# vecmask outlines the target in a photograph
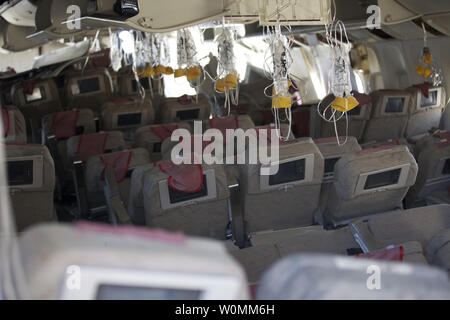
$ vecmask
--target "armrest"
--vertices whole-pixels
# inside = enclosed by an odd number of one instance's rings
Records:
[[[104,189],[105,197],[108,208],[109,215],[112,223],[115,224],[119,223],[122,224],[129,223],[131,220],[129,215],[120,196],[119,186],[116,180],[114,169],[110,167],[106,167],[104,177],[105,175],[105,184]]]
[[[73,158],[72,165],[72,170],[74,181],[74,185],[76,193],[77,201],[79,210],[79,214],[81,219],[88,219],[90,216],[89,206],[87,198],[87,190],[85,181],[84,176],[84,165],[80,158],[77,156]]]

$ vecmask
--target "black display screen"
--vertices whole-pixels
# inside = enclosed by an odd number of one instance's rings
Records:
[[[145,90],[149,90],[150,89],[149,80],[148,78],[141,78],[139,81],[141,85]],[[137,81],[133,79],[132,82],[132,88],[133,92],[137,92]]]
[[[442,173],[443,175],[447,175],[450,174],[450,158],[449,158],[445,161]]]
[[[92,77],[94,78],[90,78],[81,80],[78,81],[78,85],[80,94],[88,93],[91,92],[95,92],[100,90],[100,86],[99,79],[98,77]]]
[[[277,173],[269,176],[269,185],[275,185],[282,184],[295,181],[305,180],[306,161],[304,158],[299,160],[283,163],[279,165],[279,169]]]
[[[388,99],[385,110],[386,113],[400,113],[403,111],[404,101],[405,103],[405,98],[401,97],[397,98],[393,97],[389,98]]]
[[[402,169],[396,169],[388,171],[370,175],[367,178],[364,188],[366,190],[392,185],[397,184],[400,176],[401,170]]]
[[[8,182],[10,186],[26,185],[33,185],[33,160],[24,160],[22,161],[8,161],[7,164],[8,178]]]
[[[207,196],[208,192],[207,191],[207,184],[206,175],[204,175],[203,178],[203,183],[202,187],[199,191],[194,193],[190,193],[179,191],[174,189],[169,186],[169,193],[170,203],[172,204],[186,201],[191,200],[202,197]]]
[[[429,91],[429,96],[427,99],[422,93],[421,98],[421,107],[423,108],[427,107],[434,106],[437,104],[437,99],[438,91],[436,90],[432,90],[434,91]]]
[[[131,113],[129,114],[124,114],[118,115],[117,125],[120,126],[128,126],[137,125],[141,124],[142,113]]]
[[[347,112],[347,115],[352,116],[359,116],[361,112],[361,106],[358,106],[354,108]]]
[[[100,285],[97,292],[97,300],[198,300],[202,291],[184,289],[162,288],[157,288],[133,286],[111,285]]]
[[[181,120],[186,120],[197,119],[199,115],[199,109],[190,109],[188,110],[183,110],[177,111],[176,115],[176,119],[177,118]]]
[[[160,142],[155,142],[154,144],[153,142],[153,147],[152,152],[155,153],[160,153],[161,151],[162,143]]]
[[[331,158],[325,159],[325,168],[324,172],[325,174],[329,174],[334,172],[334,169],[335,165],[340,158],[341,157],[334,157],[336,158]]]

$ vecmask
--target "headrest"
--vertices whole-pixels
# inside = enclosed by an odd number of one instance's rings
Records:
[[[356,138],[351,136],[346,137],[338,137],[340,145],[337,142],[337,138],[333,137],[314,139],[314,141],[323,155],[324,157],[328,157],[337,155],[341,155],[345,153],[360,152],[361,148]],[[348,140],[345,142],[346,138]]]
[[[51,126],[51,130],[55,135],[57,139],[67,139],[77,134],[76,130],[77,126],[78,118],[79,114],[79,110],[70,110],[72,111],[60,112],[54,114]]]
[[[108,153],[91,157],[87,162],[85,168],[85,176],[88,192],[102,191],[104,186],[104,175],[106,166],[114,169],[116,180],[118,183],[123,182],[126,178],[130,178],[135,169],[140,166],[148,165],[151,161],[147,150],[142,148],[133,149]]]
[[[410,91],[406,90],[379,90],[372,93],[373,99],[373,105],[375,109],[374,115],[379,117],[390,116],[394,116],[403,115],[408,113],[412,96]]]
[[[162,214],[163,211],[199,202],[207,202],[227,199],[229,196],[229,192],[226,173],[224,169],[223,165],[189,165],[180,167],[174,166],[169,162],[164,161],[163,166],[156,165],[145,173],[143,193],[146,195],[143,202],[148,201],[151,208],[152,216]]]
[[[231,116],[223,117],[215,117],[210,120],[210,124],[211,128],[214,128],[220,130],[222,134],[226,141],[226,130],[229,129],[234,130],[238,128],[239,126],[238,120],[238,116],[236,115],[229,115]]]
[[[132,153],[131,151],[120,151],[112,153],[101,155],[100,158],[103,163],[105,168],[113,168],[115,173],[116,181],[120,183],[125,179],[128,171]],[[104,169],[101,176],[102,181],[104,179]]]
[[[195,97],[191,96],[185,94],[185,95],[180,96],[177,100],[178,103],[182,105],[186,105],[195,104]]]
[[[134,128],[138,126],[145,125],[153,123],[154,117],[154,112],[152,104],[149,100],[135,100],[132,98],[121,98],[118,100],[112,101],[105,103],[102,107],[102,124],[104,130],[113,130],[130,128]]]
[[[359,107],[365,106],[366,105],[372,103],[373,99],[374,98],[370,95],[365,94],[354,91],[351,91],[352,94],[358,102],[359,103]]]
[[[163,125],[159,125],[151,126],[151,130],[159,139],[162,142],[166,139],[171,137],[172,133],[177,129],[178,129],[178,124],[161,124]]]
[[[406,188],[412,186],[416,179],[418,167],[416,161],[406,146],[384,146],[366,149],[356,153],[344,154],[336,164],[334,170],[335,174],[334,179],[335,188],[342,199],[349,199],[364,194],[380,191],[386,191]]]
[[[75,135],[95,133],[96,129],[94,115],[91,109],[86,108],[82,109],[54,113],[44,116],[42,123],[42,127],[44,128],[45,134],[54,133],[57,139],[67,139]]]
[[[105,82],[105,76],[102,70],[94,71],[91,70],[84,73],[78,72],[71,74],[67,75],[68,80],[67,84],[68,92],[69,97],[73,96],[98,94],[100,92],[108,92],[111,90],[107,90],[107,85]]]
[[[169,187],[177,191],[188,193],[195,193],[201,190],[203,185],[203,173],[201,165],[191,164],[182,164],[178,165],[174,164],[171,160],[164,160],[154,164],[163,172],[170,176],[168,178],[168,183]]]
[[[36,105],[49,102],[60,103],[59,98],[57,87],[54,79],[46,79],[44,80],[35,78],[28,80],[24,81],[17,86],[16,91],[14,95],[14,99],[15,103],[21,106],[32,105]]]
[[[278,173],[274,175],[267,175],[263,174],[263,168],[268,169],[260,164],[244,164],[243,168],[248,181],[247,188],[247,193],[253,194],[269,192],[272,189],[280,189],[287,185],[314,185],[322,183],[324,171],[324,160],[322,155],[317,147],[311,138],[301,138],[289,141],[279,145],[279,154]]]
[[[429,94],[430,84],[426,83],[420,83],[422,84],[417,84],[413,85],[413,87],[418,88],[421,92],[421,94],[427,98],[429,98]]]
[[[14,106],[0,106],[0,117],[2,121],[3,130],[0,134],[5,138],[6,144],[22,144],[26,143],[27,137],[25,120],[22,114],[19,109]]]
[[[105,151],[106,142],[108,137],[108,133],[104,132],[96,133],[85,135],[80,135],[78,141],[77,151],[76,152],[80,157],[83,162],[85,162],[91,157],[96,155],[103,154]]]
[[[302,299],[314,300],[323,299],[445,299],[450,299],[450,283],[446,274],[441,270],[426,265],[397,263],[396,262],[376,261],[369,259],[360,259],[352,257],[308,254],[294,255],[283,259],[271,267],[262,278],[258,288],[257,299],[264,299],[276,300],[291,299],[295,300]]]

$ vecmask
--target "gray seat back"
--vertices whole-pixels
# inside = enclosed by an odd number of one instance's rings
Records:
[[[264,175],[262,164],[246,164],[240,166],[241,188],[243,203],[243,217],[247,224],[247,234],[259,231],[311,225],[313,221],[313,215],[318,206],[321,186],[323,178],[324,162],[322,154],[310,138],[301,138],[279,145],[279,172],[274,175]]]
[[[85,178],[88,194],[88,198],[93,202],[97,202],[96,199],[104,200],[104,188],[105,180],[104,176],[105,164],[105,157],[113,160],[107,163],[114,168],[116,174],[116,178],[119,185],[120,196],[125,206],[127,206],[131,183],[131,177],[133,170],[140,166],[145,165],[150,163],[150,158],[147,150],[140,148],[135,149],[126,150],[108,154],[93,156],[87,161],[85,169]],[[129,159],[127,163],[124,162],[122,156]]]
[[[88,108],[94,111],[96,115],[100,114],[102,105],[112,98],[112,88],[110,79],[108,78],[103,69],[85,71],[84,73],[78,72],[69,72],[66,76],[67,80],[66,89],[66,93],[68,105],[67,108],[71,109],[72,108]]]
[[[409,113],[408,122],[405,134],[407,139],[413,138],[420,135],[427,134],[431,128],[439,128],[441,118],[446,105],[446,93],[444,87],[433,87],[429,88],[429,98],[427,99],[422,93],[421,89],[414,87],[408,89],[411,93],[411,105]]]
[[[412,100],[412,96],[410,92],[406,90],[379,90],[372,93],[373,99],[371,116],[366,125],[363,137],[363,142],[382,141],[386,141],[390,139],[395,139],[402,138],[404,135],[408,121],[410,106]]]
[[[11,203],[18,229],[20,231],[29,226],[37,223],[55,220],[54,203],[55,171],[54,162],[46,146],[39,145],[6,145],[6,155]]]
[[[184,121],[191,120],[199,120],[208,119],[211,113],[211,105],[206,96],[202,94],[198,94],[198,101],[195,101],[195,97],[183,96],[179,98],[169,98],[162,101],[159,110],[159,118],[161,123],[167,123]]]
[[[336,163],[334,173],[334,181],[329,193],[324,219],[335,224],[347,222],[352,219],[391,210],[401,206],[402,201],[410,186],[414,184],[417,174],[417,164],[414,158],[406,146],[382,146],[382,147],[366,149],[357,153],[343,155],[340,160]]]
[[[161,171],[157,165],[145,172],[143,191],[143,198],[145,213],[145,223],[149,226],[162,228],[170,230],[179,230],[191,235],[210,237],[218,239],[225,239],[227,226],[229,222],[228,199],[230,194],[228,189],[226,173],[223,165],[202,165],[203,179],[203,183],[201,188],[198,192],[192,193],[188,193],[177,191],[171,188],[168,183],[169,175]]]
[[[22,113],[17,107],[13,106],[4,106],[0,108],[0,120],[3,121],[3,131],[1,134],[5,133],[4,138],[6,143],[27,143],[27,131],[25,119]]]
[[[263,277],[258,288],[257,299],[296,299],[309,299],[313,300],[342,299],[450,299],[450,283],[446,275],[443,271],[429,266],[412,264],[378,261],[349,257],[308,254],[310,255],[296,255],[288,257],[274,265]]]

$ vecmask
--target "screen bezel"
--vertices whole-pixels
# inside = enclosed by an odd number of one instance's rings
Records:
[[[336,165],[336,164],[342,157],[342,155],[338,155],[340,156],[332,156],[324,158],[324,178],[327,178],[334,177],[334,169]],[[329,160],[335,160],[333,159],[337,159],[335,163],[335,165],[332,172],[328,172],[328,174],[325,170],[326,166],[326,161]]]
[[[436,104],[434,105],[426,106],[422,107],[422,94],[421,90],[418,91],[417,96],[417,107],[416,105],[417,110],[425,110],[433,108],[440,107],[441,103],[441,96],[442,92],[441,88],[432,88],[428,90],[430,91],[429,92],[437,91],[437,93]]]
[[[71,79],[70,80],[68,86],[67,86],[69,90],[71,96],[86,96],[95,94],[100,92],[104,92],[105,90],[104,82],[102,81],[102,77],[98,75],[91,75],[93,76],[79,77]],[[83,93],[80,92],[79,81],[87,80],[92,78],[97,78],[99,82],[99,90],[95,91],[91,91]]]
[[[24,97],[24,100],[26,104],[32,104],[46,101],[47,100],[45,87],[43,86],[36,86],[33,90],[33,95],[35,90],[39,90],[41,96],[42,97],[35,100],[30,100],[32,101],[27,100],[27,96],[30,96],[27,94],[23,93]]]
[[[23,161],[33,161],[33,184],[21,185],[9,186],[10,189],[19,189],[23,190],[32,189],[38,189],[43,187],[43,178],[44,160],[42,155],[35,155],[37,156],[17,157],[8,157],[6,162]]]
[[[442,177],[446,178],[450,177],[450,174],[443,174],[443,170],[446,162],[448,160],[450,160],[450,157],[440,158],[438,165],[437,163],[436,169],[435,176],[439,178],[443,178]]]
[[[393,116],[404,115],[408,113],[408,105],[409,107],[411,97],[408,95],[402,94],[398,95],[392,94],[393,95],[384,96],[382,102],[382,106],[381,115],[388,116]],[[389,98],[404,98],[404,105],[402,111],[403,112],[394,112],[396,113],[390,112],[386,112],[387,103]]]
[[[133,286],[140,287],[155,287],[171,289],[200,291],[199,300],[224,299],[224,294],[229,294],[228,299],[246,297],[241,293],[244,285],[239,278],[228,275],[217,275],[205,273],[197,273],[178,271],[149,270],[111,267],[98,267],[86,265],[79,265],[82,274],[81,285],[79,289],[75,290],[70,290],[66,284],[67,284],[72,274],[66,270],[62,279],[60,293],[61,299],[66,300],[93,300],[97,298],[98,288],[102,285]]]
[[[144,114],[141,110],[134,112],[130,112],[116,113],[114,116],[114,123],[116,128],[120,128],[133,127],[139,126],[143,124]],[[131,114],[140,114],[141,116],[140,122],[136,124],[124,125],[119,125],[119,117],[123,115],[129,115]]]
[[[355,195],[359,195],[364,194],[377,192],[378,191],[394,189],[403,186],[405,186],[409,171],[410,167],[410,163],[400,165],[364,173],[359,175],[355,189]],[[389,185],[365,190],[365,186],[368,176],[389,171],[395,170],[398,169],[402,169],[398,180],[396,184]]]
[[[295,157],[274,162],[272,164],[265,166],[262,165],[260,168],[260,191],[282,189],[288,186],[293,186],[307,183],[313,181],[314,165],[314,154],[306,154],[308,155],[303,155]],[[280,184],[274,185],[269,184],[270,175],[262,174],[270,169],[270,172],[274,172],[276,166],[284,163],[297,161],[305,158],[305,178],[302,180],[298,180]]]
[[[207,186],[207,196],[200,197],[193,199],[179,202],[171,204],[170,200],[169,191],[169,187],[166,179],[159,181],[159,188],[161,209],[166,210],[197,203],[215,199],[217,196],[215,175],[215,171],[212,169],[208,169],[202,172],[206,176]]]
[[[174,121],[178,119],[180,121],[190,121],[194,120],[201,119],[201,109],[200,107],[192,106],[187,107],[189,108],[182,109],[178,108],[178,109],[173,110],[173,115],[172,119],[174,119]],[[184,111],[198,111],[197,117],[196,118],[182,119],[177,117],[177,113],[179,112],[183,112]]]

